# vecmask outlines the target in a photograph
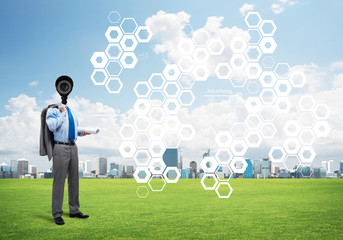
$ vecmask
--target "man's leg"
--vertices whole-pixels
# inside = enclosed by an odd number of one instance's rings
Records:
[[[79,163],[78,156],[78,149],[76,145],[72,145],[74,146],[71,146],[71,161],[69,162],[68,177],[68,186],[69,206],[69,214],[76,214],[80,212],[79,209],[80,206],[79,201],[79,172],[78,167]]]
[[[68,146],[63,145],[59,144],[55,144],[53,152],[53,179],[52,202],[52,214],[54,218],[61,217],[63,213],[62,207],[63,203],[64,190],[65,180],[68,169],[68,167],[70,159],[70,149],[68,149]]]

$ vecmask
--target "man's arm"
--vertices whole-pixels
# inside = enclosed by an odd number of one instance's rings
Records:
[[[65,106],[64,107],[60,107],[60,109],[53,108],[49,108],[47,112],[46,121],[48,127],[50,131],[54,132],[58,127],[60,127],[65,120],[66,118],[66,111]],[[58,117],[58,112],[56,112],[61,110],[62,112]]]

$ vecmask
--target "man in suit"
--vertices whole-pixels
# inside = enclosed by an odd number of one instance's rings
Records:
[[[79,195],[78,150],[76,143],[77,136],[84,136],[89,134],[84,130],[78,130],[78,121],[76,115],[72,113],[71,109],[67,105],[62,105],[57,108],[48,108],[46,115],[46,123],[50,131],[53,132],[54,138],[54,145],[52,154],[53,158],[53,174],[54,178],[53,182],[52,199],[52,213],[54,220],[57,225],[63,225],[64,221],[62,218],[63,210],[62,210],[64,191],[65,179],[68,174],[68,187],[69,209],[69,216],[72,218],[88,218],[88,216],[79,211],[80,204],[79,203]]]

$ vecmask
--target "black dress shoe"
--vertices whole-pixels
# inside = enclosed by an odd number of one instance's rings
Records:
[[[90,215],[86,215],[81,212],[80,212],[76,214],[70,214],[68,215],[72,218],[76,217],[79,218],[88,218],[89,216]]]
[[[54,219],[55,223],[58,225],[64,225],[65,224],[64,221],[61,217],[58,217]]]

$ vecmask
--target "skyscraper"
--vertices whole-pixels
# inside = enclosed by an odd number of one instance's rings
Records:
[[[189,169],[182,169],[182,172],[181,177],[184,179],[188,179],[189,177],[189,173],[190,173]]]
[[[328,162],[326,161],[322,161],[322,168],[324,169],[328,169]]]
[[[327,172],[329,173],[333,173],[334,171],[334,161],[333,160],[329,160],[327,163]]]
[[[27,160],[23,158],[24,159],[18,159],[18,175],[20,178],[21,174],[23,176],[26,174],[28,174],[28,160]]]
[[[261,162],[261,178],[268,178],[271,172],[271,161],[267,158],[263,158]]]
[[[193,161],[191,161],[190,164],[191,171],[194,172],[195,176],[195,178],[198,178],[197,167],[197,162]]]
[[[119,164],[117,164],[113,162],[111,163],[110,164],[110,170],[116,169],[119,170]]]
[[[340,163],[340,170],[343,175],[343,160],[341,160]]]
[[[101,157],[97,157],[96,160],[96,175],[106,175],[107,173],[107,158]]]
[[[84,168],[85,172],[90,173],[92,169],[91,168],[91,162],[92,161],[89,160],[85,161],[85,170]]]
[[[243,174],[243,178],[252,178],[253,176],[253,165],[250,159],[245,159],[245,161],[246,161],[248,165],[246,169]]]
[[[36,179],[37,173],[37,167],[33,165],[29,165],[29,174],[32,174]]]
[[[126,175],[128,178],[132,178],[133,176],[134,171],[134,167],[132,166],[127,166],[126,169]]]
[[[210,149],[208,149],[208,151],[203,154],[203,158],[211,156],[210,155]]]
[[[261,173],[261,160],[254,160],[254,164],[253,168],[254,174],[254,178],[258,178],[258,177]]]
[[[81,169],[85,170],[85,162],[83,161],[79,161],[79,169]]]
[[[12,174],[12,178],[18,178],[18,174],[17,170],[18,162],[17,160],[11,160],[10,163],[10,170]]]
[[[166,149],[163,155],[163,160],[166,165],[166,167],[178,167],[178,149],[176,148],[169,148],[167,149]]]

